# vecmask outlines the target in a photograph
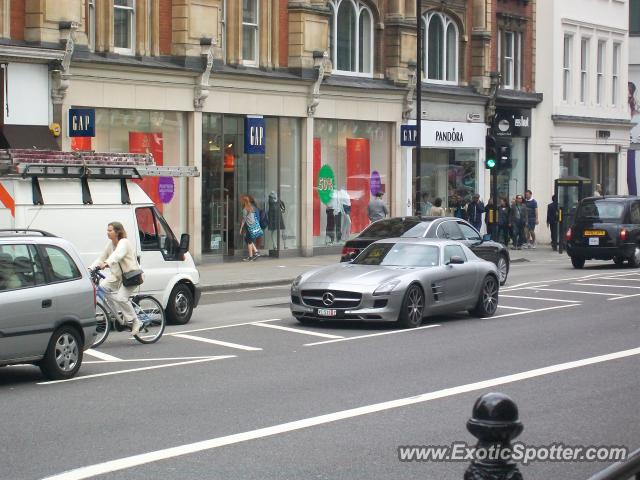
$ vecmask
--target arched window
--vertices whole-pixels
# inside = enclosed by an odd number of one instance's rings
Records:
[[[330,22],[330,53],[333,65],[337,72],[352,74],[372,75],[373,71],[373,15],[369,8],[360,0],[330,0],[329,4],[332,10],[332,14]]]
[[[459,34],[457,26],[455,22],[447,16],[439,12],[431,12],[423,16],[423,24],[425,29],[424,42],[424,64],[425,68],[424,75],[425,81],[441,83],[457,83],[458,77],[458,42]]]

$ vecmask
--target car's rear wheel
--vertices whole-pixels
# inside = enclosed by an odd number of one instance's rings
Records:
[[[582,257],[576,256],[572,256],[571,259],[572,264],[574,268],[578,269],[582,269],[584,267],[585,263],[585,259]]]
[[[57,380],[68,379],[74,377],[80,368],[82,361],[83,353],[80,335],[76,329],[70,326],[63,326],[54,332],[49,342],[44,358],[39,362],[39,366],[43,374],[48,378],[52,380]]]
[[[500,254],[497,263],[498,275],[499,273],[500,286],[505,285],[508,276],[509,270],[509,264],[506,255]]]
[[[472,315],[483,318],[493,316],[498,308],[498,299],[499,289],[498,282],[493,275],[489,275],[484,278],[478,301],[475,308],[470,311]]]
[[[620,267],[621,266],[623,266],[624,260],[624,258],[619,256],[617,256],[613,258],[613,260],[614,264]]]
[[[636,267],[634,268],[640,267],[640,245],[636,245],[633,255],[629,258],[629,265],[632,267]]]
[[[418,285],[414,284],[409,286],[406,292],[403,300],[398,322],[403,328],[414,328],[419,326],[422,322],[425,304],[425,298],[422,290]]]

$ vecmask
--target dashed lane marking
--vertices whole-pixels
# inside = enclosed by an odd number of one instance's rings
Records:
[[[635,348],[534,369],[476,382],[447,388],[411,396],[306,418],[262,428],[157,450],[86,466],[47,477],[43,480],[82,480],[110,473],[196,453],[213,450],[222,447],[274,436],[317,426],[414,405],[424,404],[431,401],[478,391],[486,391],[495,387],[598,364],[629,358],[640,355],[640,348]]]
[[[92,349],[87,349],[84,353],[99,359],[103,361],[115,362],[122,361],[119,358],[100,351]]]
[[[533,314],[539,312],[571,307],[579,305],[577,302],[572,304],[568,304],[531,310],[506,314],[496,315],[487,318],[487,320],[506,317],[522,315],[527,314]]]
[[[261,348],[248,346],[239,344],[212,339],[201,337],[183,334],[174,334],[174,337],[203,342],[231,348],[238,349],[246,351],[259,351],[263,349]]]
[[[225,356],[219,356],[209,357],[202,359],[173,363],[130,369],[81,376],[77,376],[69,379],[40,382],[37,385],[48,385],[66,382],[78,381],[101,377],[110,376],[156,369],[180,366],[205,362],[220,360],[231,358],[235,358],[234,354]]]
[[[364,335],[330,340],[325,341],[306,344],[303,346],[313,346],[332,343],[347,341],[357,340],[361,339],[393,334],[402,333],[414,332],[418,330],[440,327],[442,325],[436,324],[434,325],[429,325],[410,329],[396,330],[371,334]]]
[[[153,358],[147,358],[125,359],[112,360],[90,361],[85,361],[83,360],[82,364],[96,364],[119,363],[123,363],[150,362],[165,361],[188,360],[205,359],[212,358],[209,356],[193,356],[191,357],[175,357]]]
[[[617,296],[619,294],[599,292],[585,291],[581,291],[561,289],[553,289],[533,287],[527,287],[526,289],[538,291],[545,291],[563,293],[573,293],[589,295]]]
[[[336,339],[345,338],[342,336],[334,335],[317,332],[307,330],[299,329],[283,326],[270,324],[266,323],[257,322],[252,324],[256,326],[275,329],[295,333],[316,336],[325,338]]]
[[[609,301],[624,299],[629,298],[636,297],[640,296],[640,294],[633,294],[629,295],[623,295],[612,298],[606,299]]]
[[[578,285],[578,286],[582,285],[591,286],[601,287],[610,288],[625,288],[636,289],[640,289],[640,286],[617,285],[596,284],[586,283],[585,283],[575,283],[572,285]]]
[[[274,318],[276,319],[271,319],[255,321],[232,324],[210,327],[205,327],[197,329],[193,329],[175,332],[167,333],[163,334],[166,336],[175,336],[190,333],[192,333],[213,330],[234,327],[241,326],[252,325],[258,322],[264,323],[267,322],[271,322],[283,320],[279,318]]]
[[[515,295],[507,295],[500,293],[500,298],[509,298],[526,299],[546,301],[553,302],[567,303],[574,304],[579,304],[583,302],[577,300],[555,299],[540,297],[535,297]]]
[[[640,282],[640,279],[631,278],[619,277],[613,277],[608,276],[604,277],[600,277],[600,279],[611,280],[629,281]]]
[[[535,309],[524,308],[520,307],[516,307],[501,305],[499,305],[498,308],[508,309],[526,311],[532,311]]]

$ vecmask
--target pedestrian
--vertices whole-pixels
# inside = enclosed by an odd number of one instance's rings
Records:
[[[473,225],[476,230],[480,231],[482,224],[482,215],[485,211],[484,203],[480,200],[480,196],[476,192],[473,196],[471,201],[467,204],[466,212],[467,220]]]
[[[261,237],[265,234],[260,226],[258,213],[252,204],[249,196],[245,195],[241,197],[242,216],[242,220],[240,228],[240,234],[244,233],[244,237],[247,245],[247,257],[243,258],[243,261],[249,261],[257,259],[260,255],[255,244],[256,239]]]
[[[603,190],[601,184],[596,184],[593,196],[598,197],[604,196],[603,195]]]
[[[442,206],[442,199],[438,197],[434,201],[434,203],[430,210],[428,214],[430,216],[442,217],[445,213],[444,209]]]
[[[523,201],[522,195],[516,195],[514,204],[510,211],[509,218],[509,223],[512,233],[513,244],[512,249],[520,250],[525,242],[526,241],[525,232],[525,226],[528,220],[527,208]]]
[[[492,240],[496,238],[497,230],[497,221],[495,209],[495,205],[494,201],[493,196],[490,196],[485,206],[485,219],[486,233],[490,235]]]
[[[509,232],[509,216],[510,210],[507,199],[503,197],[501,198],[497,214],[497,221],[498,229],[497,240],[502,243],[506,246],[508,246],[510,233]]]
[[[374,222],[378,220],[384,219],[389,213],[387,208],[385,204],[382,199],[384,192],[380,189],[375,195],[373,199],[369,202],[368,209],[368,215],[370,222]]]
[[[528,213],[527,222],[525,226],[526,230],[525,234],[526,242],[525,248],[529,248],[536,249],[536,240],[535,229],[539,222],[538,213],[538,205],[536,200],[532,198],[532,191],[528,189],[525,193],[525,205]]]
[[[426,192],[422,194],[421,214],[422,216],[426,216],[430,215],[430,211],[433,206],[429,199],[429,194],[430,193]]]
[[[464,219],[465,217],[464,202],[463,198],[459,195],[455,194],[453,198],[454,198],[453,203],[453,215],[454,217]]]
[[[556,195],[552,195],[552,202],[548,204],[547,211],[547,218],[546,222],[551,234],[551,240],[552,250],[555,251],[557,250],[558,236],[557,223],[558,225],[558,207]]]

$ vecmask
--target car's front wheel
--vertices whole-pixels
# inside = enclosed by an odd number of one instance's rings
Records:
[[[172,291],[168,302],[166,311],[168,320],[171,324],[183,325],[189,322],[193,312],[194,304],[193,294],[188,286],[184,284],[177,284]]]
[[[572,264],[574,268],[578,269],[582,269],[584,267],[585,263],[585,259],[582,257],[576,256],[572,256],[571,259]]]
[[[425,303],[425,298],[422,290],[418,285],[414,284],[409,286],[406,292],[403,300],[398,322],[403,328],[413,328],[418,327],[421,323],[423,318]]]
[[[44,358],[40,361],[39,366],[44,375],[51,380],[57,380],[68,379],[74,377],[80,368],[82,361],[83,353],[80,335],[76,329],[70,326],[63,326],[54,332],[49,342]]]
[[[640,245],[636,245],[633,255],[629,258],[629,265],[632,267],[636,267],[634,268],[640,267]]]
[[[493,316],[498,308],[498,299],[499,289],[498,282],[493,275],[487,275],[483,281],[480,293],[475,308],[470,311],[472,315],[483,318]]]
[[[507,259],[506,255],[500,254],[498,260],[496,264],[498,271],[500,283],[501,286],[506,284],[509,271],[509,263]]]

